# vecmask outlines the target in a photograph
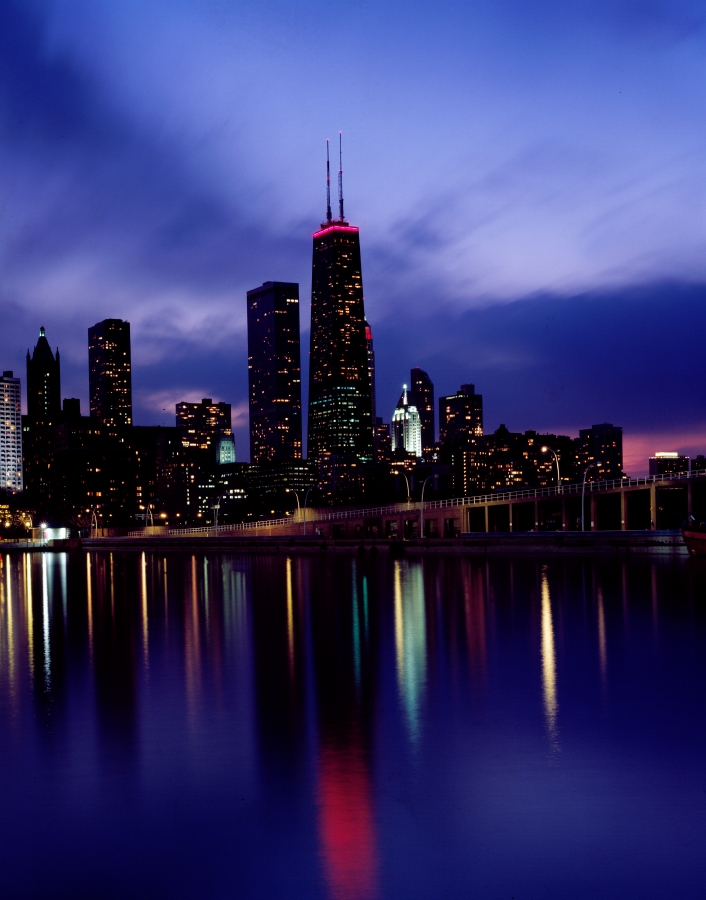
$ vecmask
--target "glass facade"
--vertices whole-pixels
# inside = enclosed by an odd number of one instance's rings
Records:
[[[361,462],[370,462],[373,458],[373,426],[371,402],[371,387],[362,280],[359,231],[342,219],[324,224],[314,235],[312,278],[311,334],[308,433],[308,457],[316,460],[325,455],[351,457]]]
[[[89,378],[90,414],[109,427],[132,424],[131,358],[130,335],[130,323],[119,319],[106,319],[88,329],[89,350]]]
[[[249,403],[250,425],[250,456],[253,463],[301,459],[302,453],[299,287],[296,283],[266,282],[262,287],[247,292]]]

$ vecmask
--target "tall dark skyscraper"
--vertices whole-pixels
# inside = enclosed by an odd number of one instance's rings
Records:
[[[434,397],[434,386],[428,374],[418,367],[411,368],[410,377],[410,401],[418,410],[421,426],[422,449],[423,455],[432,454],[435,444]]]
[[[252,463],[300,459],[302,454],[299,287],[297,283],[268,282],[247,293],[248,355],[250,435],[250,454]]]
[[[586,467],[590,463],[596,463],[597,474],[600,479],[618,479],[622,477],[623,456],[622,447],[622,427],[615,426],[609,423],[595,424],[589,429],[583,429],[579,431],[579,458],[582,467]]]
[[[483,432],[483,416],[482,395],[476,394],[473,384],[463,384],[456,394],[440,398],[439,403],[439,437],[441,442],[450,440],[463,441],[482,436]]]
[[[130,323],[117,319],[106,319],[88,329],[89,351],[89,378],[90,414],[107,426],[132,425],[131,357],[130,340]]]
[[[54,357],[42,326],[40,330],[39,338],[31,357],[27,351],[27,417],[29,426],[47,426],[55,424],[59,421],[61,411],[60,388],[60,356],[58,348]]]
[[[312,294],[308,434],[308,457],[316,460],[326,454],[367,462],[373,459],[373,430],[370,380],[360,253],[359,230],[345,221],[343,209],[342,171],[339,167],[339,219],[333,220],[331,213],[327,157],[327,219],[313,237]]]

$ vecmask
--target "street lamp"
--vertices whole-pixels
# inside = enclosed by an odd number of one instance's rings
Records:
[[[599,468],[600,460],[589,464],[585,470],[583,475],[582,494],[581,523],[581,531],[585,532],[585,488],[587,473],[593,468]]]
[[[297,501],[297,520],[300,516],[301,508],[298,492],[294,489],[290,488],[286,488],[284,492],[289,492],[294,493]]]
[[[307,490],[305,494],[304,504],[303,509],[304,514],[303,515],[303,535],[306,536],[306,518],[307,502],[309,493],[315,485],[311,485]]]
[[[218,520],[221,500],[225,499],[225,495],[219,495],[217,498],[216,503],[213,504],[212,508],[214,515],[214,529],[217,529],[218,525]]]
[[[422,486],[420,504],[420,538],[424,538],[423,523],[423,512],[424,492],[426,484],[429,480],[437,477],[433,474],[426,477],[424,481]]]
[[[411,501],[411,495],[409,479],[404,471],[403,471],[398,474],[401,474],[405,479],[405,480],[407,487],[408,494],[407,501],[409,504]]]
[[[541,452],[545,453],[549,452],[553,454],[556,463],[557,475],[557,493],[561,493],[561,484],[559,464],[559,459],[557,453],[551,447],[545,446],[541,446]]]

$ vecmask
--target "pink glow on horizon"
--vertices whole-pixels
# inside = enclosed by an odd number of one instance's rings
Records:
[[[706,430],[697,429],[693,431],[659,432],[649,433],[623,433],[623,465],[626,473],[633,476],[640,476],[649,474],[649,458],[657,452],[666,451],[675,451],[692,458],[700,454],[706,454]]]

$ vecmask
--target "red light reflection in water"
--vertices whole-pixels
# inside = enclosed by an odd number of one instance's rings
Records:
[[[321,748],[319,760],[319,783],[318,796],[320,820],[321,852],[325,876],[332,900],[373,900],[377,895],[377,856],[370,773],[361,747],[354,744],[344,748],[329,746]]]

